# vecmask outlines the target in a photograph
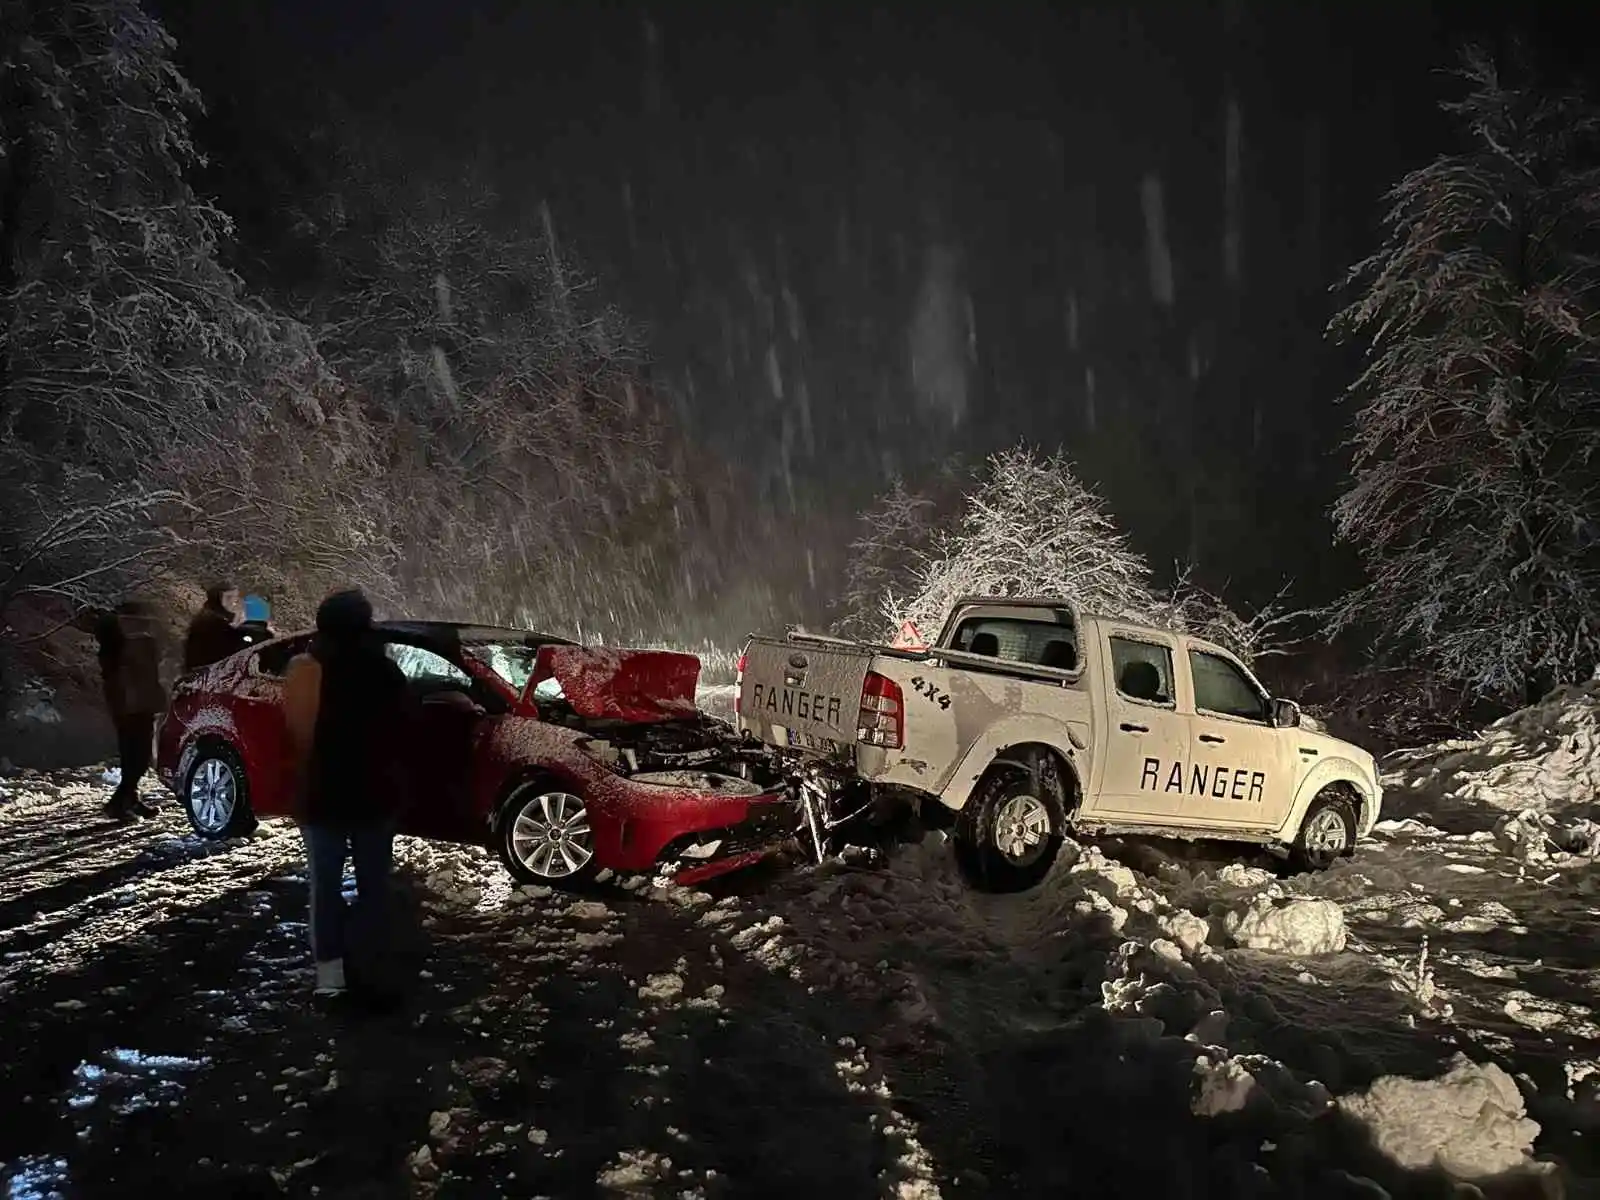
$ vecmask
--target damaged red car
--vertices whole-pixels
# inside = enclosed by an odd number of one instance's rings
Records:
[[[671,651],[598,649],[512,629],[430,622],[390,622],[377,625],[387,653],[401,668],[416,702],[406,728],[395,732],[395,753],[406,756],[413,781],[397,823],[400,834],[494,847],[518,880],[560,886],[577,886],[603,871],[638,872],[664,868],[681,883],[693,883],[760,860],[795,834],[800,817],[783,781],[760,748],[741,744],[731,727],[695,707],[700,660]],[[309,646],[310,633],[253,646],[178,683],[157,737],[157,771],[201,837],[222,838],[248,833],[260,818],[292,815],[282,706],[283,680],[290,660]]]

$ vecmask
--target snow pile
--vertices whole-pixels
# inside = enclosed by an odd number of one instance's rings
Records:
[[[1513,1079],[1496,1064],[1477,1065],[1458,1053],[1446,1074],[1434,1080],[1418,1080],[1389,1076],[1378,1079],[1367,1092],[1340,1098],[1341,1110],[1368,1129],[1377,1147],[1403,1167],[1414,1169],[1438,1167],[1462,1179],[1482,1179],[1526,1166],[1541,1127],[1526,1116],[1522,1097]]]
[[[716,930],[737,951],[801,982],[814,994],[845,994],[877,1004],[886,1016],[878,1032],[888,1042],[1028,1036],[1044,1031],[1087,1054],[1104,1055],[1128,1086],[1148,1087],[1154,1095],[1178,1090],[1194,1113],[1211,1116],[1256,1107],[1296,1120],[1317,1118],[1334,1103],[1327,1088],[1271,1057],[1281,1047],[1303,1052],[1305,1039],[1254,989],[1244,985],[1212,940],[1221,940],[1227,912],[1245,902],[1245,915],[1232,915],[1235,941],[1275,952],[1310,956],[1344,949],[1345,929],[1341,908],[1334,902],[1290,898],[1272,874],[1255,868],[1225,867],[1218,890],[1231,897],[1212,920],[1174,902],[1154,880],[1093,847],[1067,839],[1044,882],[1023,894],[991,895],[974,890],[959,876],[945,835],[935,833],[893,851],[881,870],[859,871],[831,864],[793,878],[752,906],[730,898],[702,908],[698,923]],[[1312,1034],[1318,1050],[1340,1054],[1337,1044]]]
[[[1549,812],[1594,805],[1600,795],[1600,681],[1557,689],[1537,705],[1515,712],[1488,726],[1477,738],[1453,741],[1396,756],[1390,763],[1394,769],[1384,780],[1387,789],[1409,806],[1456,800],[1507,810]]]
[[[669,1181],[672,1176],[672,1159],[644,1149],[622,1150],[615,1161],[602,1168],[596,1179],[596,1186],[603,1193],[630,1195],[651,1193],[654,1188]]]
[[[1571,858],[1594,859],[1600,851],[1600,823],[1584,818],[1562,822],[1547,812],[1525,809],[1506,817],[1497,823],[1494,833],[1496,842],[1503,853],[1524,863],[1559,863]]]
[[[107,1107],[124,1114],[162,1106],[177,1108],[182,1087],[173,1075],[196,1071],[208,1064],[207,1060],[167,1055],[154,1055],[131,1049],[113,1049],[105,1052],[100,1062],[81,1062],[73,1073],[73,1088],[66,1097],[67,1107],[76,1110],[90,1108],[104,1099]]]
[[[1219,885],[1230,888],[1252,890],[1269,887],[1276,882],[1276,877],[1269,871],[1260,867],[1253,867],[1235,863],[1231,863],[1222,867],[1216,874],[1216,880]]]
[[[1224,919],[1224,929],[1234,946],[1299,957],[1335,953],[1346,949],[1346,929],[1342,907],[1333,901],[1320,899],[1291,899],[1279,905],[1270,895],[1256,895],[1244,909],[1229,912]]]

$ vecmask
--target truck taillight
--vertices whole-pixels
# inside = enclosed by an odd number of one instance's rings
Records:
[[[738,659],[736,665],[735,713],[739,715],[741,707],[741,696],[743,679],[747,663],[747,652],[742,652]]]
[[[903,692],[896,682],[875,672],[867,672],[863,686],[857,735],[858,741],[870,745],[899,750],[904,744],[904,715]]]

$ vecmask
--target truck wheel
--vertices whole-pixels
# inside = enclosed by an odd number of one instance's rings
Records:
[[[1341,790],[1330,788],[1319,793],[1309,806],[1291,851],[1291,863],[1297,872],[1327,870],[1338,858],[1352,854],[1356,840],[1356,818],[1351,799]]]
[[[1056,858],[1064,837],[1065,820],[1058,797],[1037,785],[1034,774],[1013,765],[991,767],[979,782],[957,821],[955,844],[958,866],[971,885],[988,892],[1020,892],[1041,883]]]

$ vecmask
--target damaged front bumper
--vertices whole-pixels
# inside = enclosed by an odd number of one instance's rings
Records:
[[[721,826],[682,834],[664,845],[659,861],[661,870],[680,885],[687,886],[763,861],[798,840],[802,827],[800,808],[788,792],[767,794],[760,803],[751,805],[743,820]]]
[[[763,786],[738,777],[712,771],[675,770],[643,772],[612,782],[609,806],[619,819],[595,833],[607,843],[599,847],[602,860],[623,871],[646,871],[677,863],[695,879],[707,878],[755,861],[794,836],[799,824],[798,809],[787,787]]]

